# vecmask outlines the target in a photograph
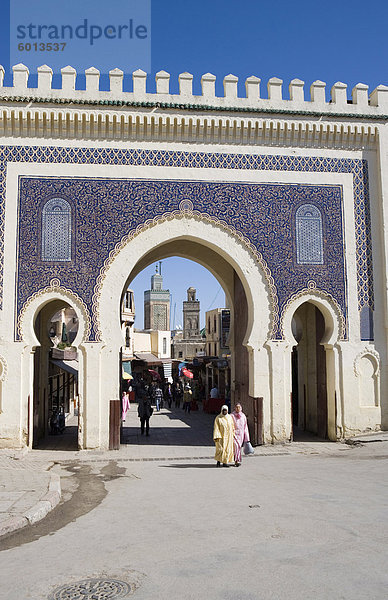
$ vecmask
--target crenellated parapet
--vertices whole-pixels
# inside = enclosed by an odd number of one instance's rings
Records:
[[[13,67],[13,86],[7,87],[3,86],[4,76],[4,68],[0,66],[0,99],[7,101],[17,100],[21,98],[39,102],[115,105],[156,105],[168,108],[209,109],[248,112],[308,114],[372,118],[388,118],[388,86],[380,85],[371,92],[365,84],[359,83],[352,90],[349,98],[346,84],[337,81],[330,90],[330,100],[327,102],[326,84],[319,80],[312,83],[307,94],[304,82],[296,78],[290,82],[287,98],[280,78],[272,77],[267,84],[267,97],[263,97],[261,91],[261,80],[253,75],[245,80],[245,97],[238,97],[238,77],[231,74],[223,78],[224,96],[216,96],[216,77],[210,73],[204,74],[201,79],[201,95],[193,95],[193,75],[189,73],[179,74],[179,94],[170,94],[170,74],[165,71],[156,72],[156,93],[147,92],[147,74],[140,69],[132,72],[132,91],[123,91],[124,72],[118,68],[109,71],[110,91],[99,91],[100,72],[94,66],[85,71],[86,89],[76,89],[76,71],[71,65],[61,69],[62,85],[59,89],[52,89],[52,69],[46,65],[38,67],[38,84],[36,88],[28,87],[29,71],[25,65],[19,64]]]
[[[375,147],[379,129],[388,121],[388,87],[380,85],[370,95],[365,84],[356,84],[349,100],[345,83],[338,82],[331,88],[331,100],[327,103],[325,82],[315,81],[310,88],[309,100],[306,98],[303,81],[294,78],[289,85],[289,99],[284,99],[283,80],[273,77],[267,82],[268,97],[262,98],[259,78],[252,76],[245,79],[245,97],[238,97],[238,78],[232,74],[224,77],[224,97],[216,96],[216,77],[208,72],[201,77],[202,95],[193,95],[193,74],[185,73],[179,74],[179,94],[170,94],[170,74],[165,71],[156,73],[156,89],[154,93],[147,92],[147,74],[140,69],[132,73],[132,91],[123,91],[124,73],[118,68],[109,72],[110,91],[100,90],[100,72],[94,67],[85,70],[86,89],[76,89],[76,70],[68,65],[61,70],[62,86],[58,89],[52,87],[52,69],[46,65],[38,67],[38,83],[36,88],[28,87],[29,71],[25,65],[20,64],[13,67],[13,86],[4,86],[4,69],[0,66],[0,137],[28,137],[47,138],[107,140],[168,141],[213,144],[261,145],[360,149]]]

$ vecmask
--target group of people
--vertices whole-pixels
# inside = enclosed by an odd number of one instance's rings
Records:
[[[136,394],[138,398],[145,392],[149,397],[151,401],[155,406],[157,412],[166,405],[171,410],[173,403],[176,408],[180,408],[183,402],[183,407],[185,410],[185,404],[189,403],[189,395],[190,397],[190,402],[197,402],[200,398],[200,385],[196,382],[192,387],[189,382],[184,383],[179,379],[172,383],[168,382],[158,382],[154,381],[150,384],[145,383],[142,378],[136,385]],[[186,406],[186,411],[189,412],[191,407]]]
[[[215,458],[217,467],[229,467],[232,462],[237,467],[241,466],[242,459],[242,449],[245,444],[250,444],[250,439],[246,415],[243,413],[241,403],[236,403],[233,413],[229,414],[229,408],[226,404],[222,406],[220,414],[215,418],[213,432],[213,439],[215,443]],[[169,407],[175,402],[175,406],[179,408],[183,399],[183,411],[190,413],[192,403],[194,398],[194,394],[189,383],[182,385],[181,381],[165,384],[164,388],[154,381],[149,387],[142,379],[136,387],[136,394],[138,402],[138,416],[140,420],[141,435],[149,436],[149,422],[153,412],[152,403],[158,412],[163,406],[165,400]],[[122,419],[125,423],[126,413],[130,407],[129,390],[123,392],[122,401]]]
[[[189,384],[187,383],[183,386],[180,381],[176,382],[174,386],[170,383],[166,383],[163,387],[154,381],[149,387],[141,380],[136,390],[138,402],[138,415],[140,420],[141,434],[145,434],[149,437],[149,420],[153,413],[153,409],[152,404],[154,404],[158,413],[163,407],[165,401],[171,410],[173,400],[178,409],[183,399],[183,410],[190,414],[193,397],[193,393]]]
[[[230,463],[234,463],[236,467],[240,467],[242,460],[242,448],[245,443],[250,443],[249,432],[246,417],[242,410],[241,404],[237,403],[234,408],[233,412],[229,414],[227,405],[222,406],[220,414],[215,418],[213,436],[216,448],[215,453],[216,466],[230,467]]]

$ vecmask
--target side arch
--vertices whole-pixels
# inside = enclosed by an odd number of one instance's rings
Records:
[[[315,305],[322,313],[325,319],[325,333],[321,343],[333,345],[338,341],[344,340],[346,335],[346,324],[344,316],[340,307],[336,300],[329,294],[318,289],[313,285],[302,290],[290,298],[286,304],[283,310],[280,321],[281,330],[285,340],[293,344],[297,344],[292,331],[292,319],[296,310],[305,302],[309,302]]]
[[[54,300],[60,300],[71,306],[76,310],[79,321],[79,325],[77,335],[74,341],[76,347],[89,338],[91,327],[91,322],[89,312],[83,300],[76,294],[70,290],[62,286],[59,279],[52,279],[49,286],[38,291],[31,296],[24,304],[19,314],[17,325],[17,331],[19,338],[32,348],[40,345],[34,330],[34,324],[38,314],[43,307]]]
[[[289,411],[297,425],[322,437],[335,441],[342,429],[340,420],[343,413],[340,375],[339,342],[345,338],[345,319],[339,306],[333,297],[315,287],[315,283],[311,281],[309,287],[290,298],[282,314],[281,325],[287,348],[286,364],[289,364],[290,374],[286,397],[290,399]],[[317,310],[313,322],[310,321],[312,329],[304,331],[302,340],[296,339],[292,327],[292,322],[297,310],[303,305],[313,305]]]

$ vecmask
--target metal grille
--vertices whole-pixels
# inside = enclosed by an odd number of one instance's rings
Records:
[[[71,208],[68,202],[60,198],[53,198],[44,205],[42,216],[42,260],[47,261],[57,261],[62,262],[71,260]]]
[[[53,593],[49,595],[48,600],[117,600],[125,597],[134,591],[135,587],[123,581],[105,578],[103,579],[89,579],[76,582],[72,584],[62,586],[56,589]]]
[[[298,208],[296,215],[296,231],[297,253],[297,264],[323,264],[323,246],[322,219],[320,211],[314,205],[306,204]]]

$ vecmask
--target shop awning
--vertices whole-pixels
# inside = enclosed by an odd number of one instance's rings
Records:
[[[129,381],[133,379],[132,372],[131,362],[129,361],[122,361],[122,379]]]
[[[162,360],[160,359],[156,356],[151,353],[142,353],[138,352],[140,353],[135,353],[136,360],[140,360],[147,363],[148,364],[162,364]]]
[[[61,369],[70,373],[78,377],[78,361],[76,360],[51,360],[51,363],[57,366]]]
[[[131,361],[124,361],[123,359],[122,363],[122,367],[123,373],[125,373],[129,375],[132,375]]]

